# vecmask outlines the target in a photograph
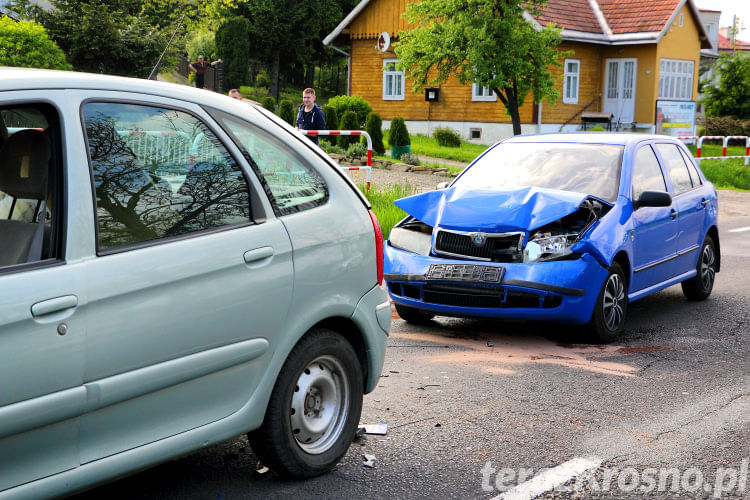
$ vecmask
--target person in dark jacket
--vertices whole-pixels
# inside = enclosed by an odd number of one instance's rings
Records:
[[[303,103],[298,109],[296,121],[296,128],[303,130],[324,130],[326,127],[325,116],[320,106],[315,104],[316,94],[314,89],[310,88],[306,88],[303,92]],[[318,136],[308,136],[308,138],[317,145],[318,143]]]

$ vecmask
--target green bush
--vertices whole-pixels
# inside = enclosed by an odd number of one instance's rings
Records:
[[[285,99],[281,101],[279,107],[279,116],[285,121],[291,125],[295,125],[296,118],[294,110],[294,106],[291,100]]]
[[[187,44],[187,48],[188,58],[190,62],[197,60],[199,56],[204,56],[209,61],[213,61],[217,59],[215,33],[211,31],[212,32],[200,32],[193,35],[193,36]]]
[[[603,126],[599,125],[597,125],[589,129],[586,130],[590,132],[595,132],[606,131],[606,130]]]
[[[359,128],[357,114],[352,111],[346,111],[343,115],[340,124],[341,130],[356,130]],[[346,136],[342,135],[338,137],[338,145],[344,149],[348,149],[349,145],[359,142],[359,137],[355,136]]]
[[[338,130],[339,123],[338,116],[336,110],[332,106],[328,105],[324,105],[322,108],[325,116],[326,126],[327,130]]]
[[[366,146],[360,142],[356,142],[349,145],[346,152],[346,155],[351,158],[358,157],[366,156],[367,152]]]
[[[394,117],[391,123],[389,138],[389,142],[391,146],[406,146],[411,144],[409,134],[403,118],[399,117]]]
[[[351,111],[355,113],[357,118],[357,124],[352,128],[355,130],[361,129],[364,125],[368,114],[372,111],[372,109],[368,102],[361,97],[357,96],[335,96],[328,101],[328,105],[334,108],[338,116],[343,118],[343,116],[347,111]]]
[[[0,22],[0,66],[7,66],[69,70],[73,68],[66,60],[63,52],[54,41],[50,40],[45,30],[41,25],[34,22],[14,21],[7,17],[1,17]]]
[[[256,79],[256,83],[255,81],[256,86],[261,87],[268,88],[270,84],[270,78],[266,71],[262,71],[257,74]]]
[[[460,147],[461,142],[461,138],[459,134],[453,130],[449,128],[445,127],[439,127],[434,130],[433,134],[433,138],[437,141],[440,146],[449,147]]]
[[[420,165],[420,162],[418,156],[412,153],[405,153],[400,156],[399,161],[406,164],[413,165]]]
[[[319,146],[327,153],[346,155],[346,151],[342,148],[337,145],[332,143],[325,139],[319,139]]]
[[[216,50],[224,62],[224,86],[229,89],[236,88],[248,81],[249,75],[248,71],[249,67],[248,62],[251,56],[250,34],[251,26],[249,19],[237,16],[228,20],[220,26],[216,34]]]
[[[704,135],[726,136],[735,135],[750,135],[750,120],[743,120],[727,116],[719,117],[703,116],[704,131]]]
[[[375,154],[382,155],[385,153],[385,148],[383,143],[382,120],[378,114],[372,112],[367,115],[365,129],[372,139],[372,147]],[[367,140],[364,137],[363,140]]]
[[[262,106],[266,109],[270,111],[275,113],[275,100],[273,97],[269,96],[265,96],[260,101]]]

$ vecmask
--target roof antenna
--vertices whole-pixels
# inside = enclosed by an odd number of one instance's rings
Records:
[[[164,56],[175,36],[182,24],[186,14],[185,9],[186,5],[183,8],[183,12],[178,24],[159,58],[148,77],[148,80],[156,79],[155,75],[158,68]],[[189,0],[189,3],[192,3],[192,0]]]

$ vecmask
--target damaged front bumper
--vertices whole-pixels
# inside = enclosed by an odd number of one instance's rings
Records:
[[[576,259],[534,263],[494,263],[449,259],[421,255],[395,248],[388,243],[385,254],[385,269],[389,295],[396,303],[445,316],[545,320],[582,325],[590,320],[595,302],[608,271],[590,255],[584,254]]]

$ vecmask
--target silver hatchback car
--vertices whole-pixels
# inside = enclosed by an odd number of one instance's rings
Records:
[[[379,225],[363,195],[317,147],[279,119],[259,108],[210,92],[158,82],[74,73],[0,68],[0,495],[0,499],[63,495],[247,432],[256,456],[283,476],[308,477],[328,471],[346,453],[358,425],[364,394],[374,389],[381,371],[392,311],[382,285],[383,243]]]

